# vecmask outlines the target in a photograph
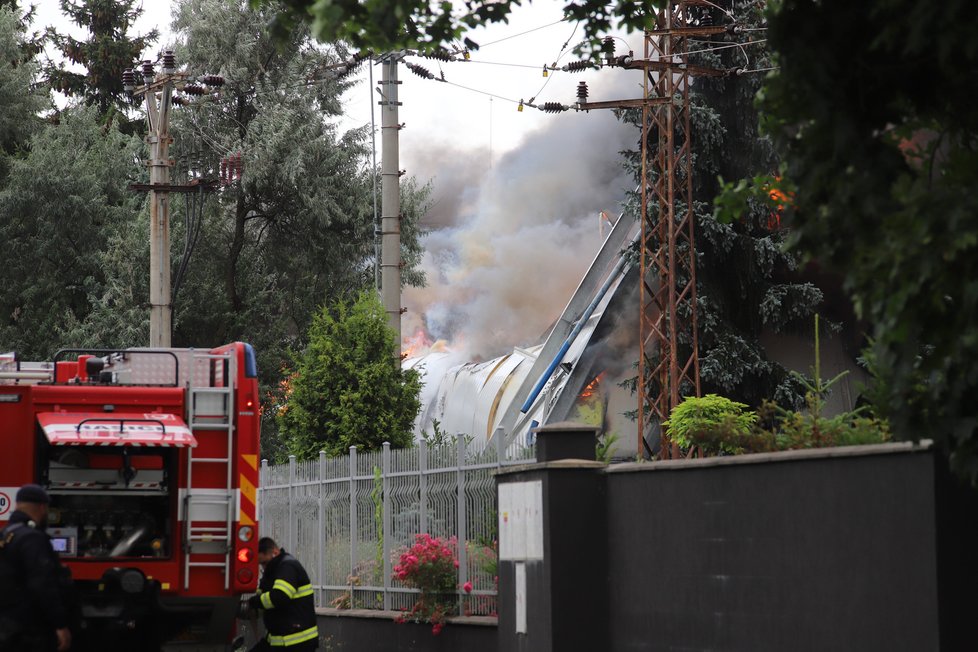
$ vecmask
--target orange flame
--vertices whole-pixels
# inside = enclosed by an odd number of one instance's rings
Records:
[[[605,376],[607,372],[602,372],[592,380],[582,391],[579,397],[582,399],[587,399],[595,395],[599,388],[602,380]]]
[[[416,357],[422,352],[431,347],[432,341],[422,327],[419,327],[413,335],[402,338],[402,359]]]

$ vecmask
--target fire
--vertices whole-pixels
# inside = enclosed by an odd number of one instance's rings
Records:
[[[587,399],[593,396],[599,388],[602,380],[605,376],[607,372],[602,372],[591,381],[582,391],[580,395],[580,399]]]
[[[402,359],[416,357],[431,347],[432,341],[422,327],[418,327],[413,335],[402,338]]]

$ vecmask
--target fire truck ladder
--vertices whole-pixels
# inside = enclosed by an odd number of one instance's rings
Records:
[[[184,566],[184,588],[189,590],[191,569],[197,567],[214,567],[223,569],[226,590],[230,585],[230,567],[233,544],[232,527],[236,512],[235,490],[233,484],[232,453],[234,449],[234,380],[236,376],[236,360],[233,352],[222,354],[200,353],[192,350],[192,361],[188,375],[188,425],[198,438],[199,442],[211,436],[220,437],[222,433],[226,439],[223,457],[195,457],[193,448],[188,450],[187,463],[187,493],[184,500]],[[203,468],[224,468],[224,486],[202,490],[194,488],[195,467],[199,474]],[[194,386],[195,373],[201,364],[207,367],[209,384],[205,386]],[[213,561],[214,554],[223,554],[224,561]],[[206,561],[194,559],[205,555],[210,558]],[[223,521],[221,525],[214,524]]]

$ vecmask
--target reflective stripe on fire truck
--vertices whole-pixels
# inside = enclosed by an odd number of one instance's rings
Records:
[[[245,454],[240,456],[243,463],[239,465],[239,485],[240,489],[238,511],[238,520],[241,525],[255,526],[256,520],[256,499],[258,479],[258,454]]]
[[[318,630],[316,625],[300,632],[284,636],[267,635],[267,641],[272,646],[279,647],[296,645],[314,639],[318,637]]]

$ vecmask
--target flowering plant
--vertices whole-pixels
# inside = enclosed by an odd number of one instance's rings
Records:
[[[414,544],[400,554],[398,563],[393,570],[393,577],[410,587],[419,589],[420,596],[412,610],[399,618],[399,623],[408,620],[431,623],[433,634],[439,634],[444,625],[446,618],[454,612],[457,602],[456,593],[458,561],[456,555],[457,542],[454,537],[445,540],[425,534],[417,535]]]

